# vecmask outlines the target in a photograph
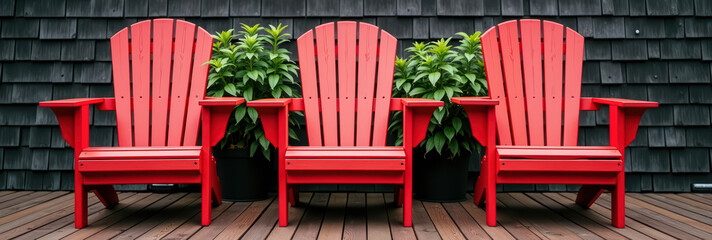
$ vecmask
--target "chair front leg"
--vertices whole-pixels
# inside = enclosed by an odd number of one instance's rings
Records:
[[[87,192],[84,187],[82,181],[83,183],[83,178],[79,172],[75,170],[75,184],[74,188],[75,192],[75,228],[79,229],[87,226],[88,219],[87,214]]]
[[[110,208],[116,205],[119,201],[118,196],[113,186],[114,185],[101,185],[97,186],[93,186],[91,191],[95,194],[105,207]]]

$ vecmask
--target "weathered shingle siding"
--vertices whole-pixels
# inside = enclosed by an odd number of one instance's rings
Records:
[[[457,32],[483,31],[503,21],[521,18],[538,18],[557,22],[576,30],[586,38],[582,96],[619,97],[660,102],[660,108],[649,110],[643,118],[636,139],[627,150],[628,191],[689,191],[691,182],[712,182],[712,18],[712,1],[702,0],[380,0],[64,0],[0,0],[0,189],[65,190],[73,188],[73,152],[62,137],[52,110],[37,107],[39,101],[76,97],[112,97],[113,93],[109,38],[121,29],[143,19],[166,17],[186,19],[213,32],[239,27],[239,23],[289,24],[287,31],[295,39],[314,26],[341,18],[368,22],[384,28],[399,39],[398,54],[415,41],[450,37]],[[581,112],[579,143],[583,145],[608,145],[608,111],[604,108],[599,112]],[[115,113],[91,109],[91,146],[116,146]],[[575,190],[577,186],[549,185],[515,185],[499,188],[506,191],[558,191]],[[372,191],[391,190],[386,186],[312,186],[312,190]],[[475,177],[480,169],[474,157],[470,169]],[[146,189],[145,185],[122,187],[127,191]],[[286,46],[296,54],[295,43]]]

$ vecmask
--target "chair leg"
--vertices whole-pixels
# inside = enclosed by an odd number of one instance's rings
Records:
[[[625,228],[625,190],[624,173],[619,173],[617,179],[617,183],[612,191],[612,199],[611,203],[612,215],[612,225],[618,228]]]
[[[291,207],[296,206],[296,205],[299,201],[299,185],[295,184],[290,184],[287,191],[288,197],[288,201]]]
[[[405,192],[402,185],[396,185],[394,188],[394,198],[395,196],[394,202],[397,206],[402,207],[404,203],[404,192]]]
[[[211,175],[212,199],[212,206],[214,207],[219,206],[222,202],[222,198],[221,185],[219,179],[217,175],[216,166],[213,157],[213,162],[211,162],[211,169],[212,167]]]
[[[282,227],[286,227],[288,223],[288,210],[289,206],[288,199],[288,193],[287,186],[286,182],[280,181],[278,188],[278,196],[279,222],[279,226]]]
[[[481,207],[483,206],[485,193],[485,182],[481,175],[477,180],[475,185],[474,192],[474,204]]]
[[[604,191],[606,187],[599,185],[583,185],[578,192],[576,200],[575,199],[576,204],[582,206],[580,207],[589,208],[593,204]]]
[[[97,186],[94,186],[91,191],[95,194],[105,207],[110,208],[116,205],[119,201],[118,196],[113,186],[114,185],[101,185]]]
[[[210,225],[211,221],[211,206],[212,188],[210,182],[210,175],[203,175],[203,182],[201,186],[201,225],[206,226]]]
[[[80,182],[75,182],[75,228],[79,229],[80,228],[84,228],[87,224],[88,220],[87,215],[87,193],[83,186]],[[76,177],[75,180],[76,181]]]
[[[412,225],[412,205],[413,199],[412,192],[412,178],[410,179],[406,179],[402,192],[403,200],[403,210],[404,216],[403,221],[404,227],[411,227]]]

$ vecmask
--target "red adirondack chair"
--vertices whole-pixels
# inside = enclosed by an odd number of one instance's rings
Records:
[[[377,184],[398,184],[397,202],[404,205],[403,226],[411,226],[412,186],[412,148],[424,138],[432,112],[444,103],[436,100],[391,98],[394,64],[397,40],[388,33],[371,24],[343,21],[336,23],[326,23],[306,32],[297,40],[303,97],[298,99],[265,99],[248,102],[248,106],[256,108],[262,121],[266,137],[279,150],[279,195],[279,226],[287,226],[288,200],[293,207],[298,200],[298,184],[314,183]],[[287,119],[289,111],[305,111],[309,146],[288,146],[288,130]],[[404,146],[385,146],[389,111],[404,111]]]
[[[486,220],[488,225],[496,227],[496,184],[583,184],[575,203],[589,208],[605,189],[612,193],[612,224],[620,228],[624,227],[625,212],[624,199],[624,149],[635,137],[639,122],[645,110],[659,105],[654,102],[607,98],[590,98],[580,97],[584,43],[583,37],[571,29],[554,22],[535,20],[506,21],[482,34],[481,41],[490,97],[483,98],[473,97],[453,98],[453,102],[461,104],[466,110],[473,128],[473,135],[482,145],[487,146],[480,176],[476,183],[474,199],[476,204],[486,202]],[[598,110],[602,104],[608,105],[610,112],[610,146],[577,146],[580,110]]]
[[[245,101],[241,98],[204,98],[209,65],[203,65],[211,58],[212,38],[205,30],[191,23],[182,20],[158,19],[144,21],[131,25],[129,38],[129,28],[124,28],[111,38],[112,60],[115,98],[83,98],[40,102],[40,107],[50,107],[57,117],[63,137],[75,149],[75,228],[84,228],[87,224],[87,191],[93,191],[107,208],[117,204],[119,200],[112,184],[185,183],[198,183],[202,185],[202,225],[210,225],[211,202],[216,205],[221,203],[221,192],[210,147],[215,145],[224,135],[226,125],[233,107]],[[89,109],[90,104],[95,104],[98,110],[116,110],[119,147],[89,147]],[[202,116],[202,147],[196,145]]]

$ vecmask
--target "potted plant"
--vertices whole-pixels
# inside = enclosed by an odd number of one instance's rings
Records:
[[[263,28],[257,24],[253,26],[242,24],[242,31],[233,36],[233,30],[224,31],[212,37],[216,40],[213,46],[213,55],[208,63],[211,67],[211,72],[208,77],[207,96],[215,97],[230,96],[242,96],[247,101],[265,98],[285,98],[299,97],[299,86],[294,80],[298,67],[290,57],[290,52],[280,46],[287,42],[290,35],[282,33],[287,26],[280,25]],[[273,150],[265,136],[256,109],[241,104],[235,108],[233,117],[229,121],[224,139],[215,147],[213,152],[217,162],[217,170],[221,182],[223,200],[248,201],[266,198],[270,180],[265,177],[271,174],[270,156]],[[290,128],[290,137],[296,138],[296,134]],[[233,43],[233,39],[239,36],[237,43]],[[295,119],[290,119],[290,123],[296,123]]]
[[[487,85],[485,77],[479,36],[480,31],[471,35],[456,33],[464,39],[453,49],[449,44],[451,38],[425,43],[415,42],[412,47],[405,49],[412,54],[406,59],[397,58],[395,65],[393,97],[418,97],[444,101],[445,105],[434,111],[425,138],[414,151],[414,185],[416,197],[422,200],[443,202],[464,200],[467,183],[468,163],[472,153],[480,154],[481,147],[472,136],[466,113],[462,107],[449,101],[452,97],[465,96],[485,96],[487,92]],[[392,135],[397,136],[396,145],[402,145],[402,118],[398,111],[388,129]]]

